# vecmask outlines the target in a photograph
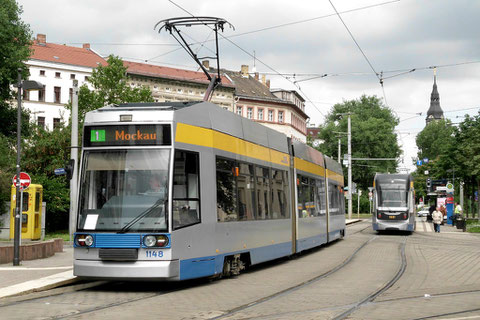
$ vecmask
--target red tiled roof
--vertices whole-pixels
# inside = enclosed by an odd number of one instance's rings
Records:
[[[148,64],[124,61],[124,65],[128,68],[127,72],[131,74],[141,75],[146,76],[160,78],[165,78],[175,80],[188,81],[206,84],[210,83],[206,76],[203,72],[199,72],[181,69],[172,68]],[[234,87],[230,80],[222,75],[221,80],[222,80],[221,85],[227,87]]]
[[[52,62],[94,68],[101,64],[106,66],[107,62],[101,57],[92,51],[84,48],[74,47],[49,43],[40,46],[35,40],[31,47],[32,51],[31,59],[36,60]]]

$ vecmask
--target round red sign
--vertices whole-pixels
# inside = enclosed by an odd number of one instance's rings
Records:
[[[20,187],[24,189],[28,188],[31,183],[31,179],[29,175],[27,173],[23,172],[21,172],[20,175]],[[13,183],[16,188],[17,186],[17,176],[16,174],[13,178]]]

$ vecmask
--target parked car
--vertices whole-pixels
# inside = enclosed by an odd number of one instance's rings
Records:
[[[420,217],[428,217],[426,216],[430,213],[429,212],[428,208],[423,208],[423,209],[417,212],[417,216]]]

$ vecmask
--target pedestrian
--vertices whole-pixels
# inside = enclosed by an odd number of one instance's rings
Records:
[[[435,232],[441,233],[440,232],[440,226],[443,221],[443,215],[441,211],[440,212],[440,207],[437,207],[435,211],[433,211],[432,216],[434,227]]]
[[[463,211],[462,207],[461,206],[457,201],[455,204],[455,208],[454,212],[457,217],[460,218],[462,217]]]
[[[427,216],[427,221],[432,221],[432,216],[433,210],[434,212],[436,208],[434,204],[432,204],[429,208],[429,210],[428,208],[429,214]]]

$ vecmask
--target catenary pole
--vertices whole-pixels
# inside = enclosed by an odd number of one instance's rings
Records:
[[[348,134],[347,132],[348,138],[348,199],[348,219],[352,219],[352,165],[351,144],[351,115],[349,112],[348,117]]]
[[[73,240],[73,234],[75,229],[76,213],[77,184],[78,174],[78,107],[78,80],[73,80],[72,108],[72,112],[71,139],[71,158],[73,161],[73,170],[72,177],[70,181],[70,203],[69,228],[70,242],[74,241]]]

